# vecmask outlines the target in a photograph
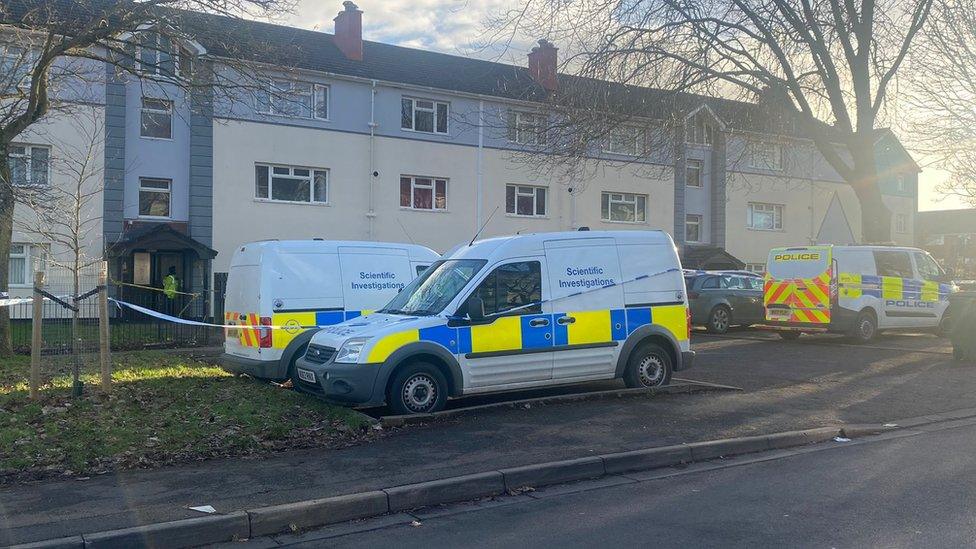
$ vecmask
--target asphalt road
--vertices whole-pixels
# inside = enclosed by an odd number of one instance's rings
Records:
[[[458,506],[421,520],[419,525],[400,525],[324,539],[313,538],[336,533],[328,530],[277,540],[280,544],[307,547],[452,547],[509,547],[530,545],[534,547],[750,547],[765,546],[814,547],[972,547],[976,541],[976,457],[976,425],[858,444],[826,443],[824,450],[788,455],[779,459],[618,485],[573,493],[511,500],[508,504],[478,508]],[[368,520],[357,528],[371,528]]]
[[[882,337],[872,346],[851,346],[830,336],[805,337],[798,342],[784,342],[774,335],[739,331],[731,339],[696,335],[693,345],[700,353],[695,367],[680,376],[741,387],[743,392],[638,397],[481,411],[431,423],[392,430],[368,444],[337,450],[298,450],[263,459],[225,459],[147,471],[124,471],[83,481],[67,480],[0,488],[0,545],[197,516],[188,506],[209,504],[224,512],[387,487],[519,465],[696,441],[850,423],[878,423],[976,406],[976,366],[952,362],[947,342],[928,335]]]

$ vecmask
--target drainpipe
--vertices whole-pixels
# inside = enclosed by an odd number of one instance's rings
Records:
[[[374,181],[378,175],[375,168],[375,130],[378,125],[375,120],[375,103],[377,82],[375,79],[371,81],[371,97],[369,131],[369,169],[368,211],[366,215],[368,222],[368,240],[374,240],[374,220],[376,216],[374,208]]]
[[[484,100],[479,100],[479,115],[478,138],[478,145],[476,183],[477,194],[476,201],[476,223],[475,230],[477,231],[481,228],[483,212],[483,158],[484,136],[484,126],[485,122],[484,111]]]

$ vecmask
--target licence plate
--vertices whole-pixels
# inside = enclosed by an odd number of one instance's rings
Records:
[[[788,310],[778,309],[769,309],[767,312],[767,316],[769,320],[778,320],[780,321],[785,320],[789,321],[792,316],[792,311]]]
[[[313,384],[317,383],[317,381],[314,372],[307,370],[298,368],[297,370],[298,378],[302,381]]]

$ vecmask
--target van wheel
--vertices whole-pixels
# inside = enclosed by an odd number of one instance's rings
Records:
[[[659,387],[669,384],[673,369],[671,357],[662,347],[653,343],[646,343],[638,347],[636,351],[632,353],[628,360],[628,365],[623,377],[626,384],[629,388],[648,388]]]
[[[779,331],[778,334],[783,340],[792,341],[798,340],[802,336],[802,332],[796,331]]]
[[[725,334],[728,330],[731,324],[732,317],[731,312],[727,307],[721,305],[716,307],[711,312],[707,324],[707,330],[709,333],[720,334]]]
[[[396,375],[389,389],[388,400],[390,407],[396,415],[403,415],[438,412],[444,408],[447,398],[447,381],[439,369],[429,363],[421,362],[415,362],[401,369]]]
[[[872,313],[864,311],[859,314],[855,323],[849,335],[853,342],[858,343],[867,343],[874,339],[878,332],[877,321]]]

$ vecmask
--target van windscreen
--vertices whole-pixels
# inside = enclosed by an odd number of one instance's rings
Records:
[[[830,258],[829,249],[823,248],[791,248],[773,250],[770,254],[767,269],[768,274],[774,279],[782,280],[787,279],[808,279],[817,277],[827,271],[830,265]]]
[[[486,260],[445,260],[436,262],[410,283],[387,304],[379,313],[426,316],[438,314],[449,304],[468,283],[486,264]]]

